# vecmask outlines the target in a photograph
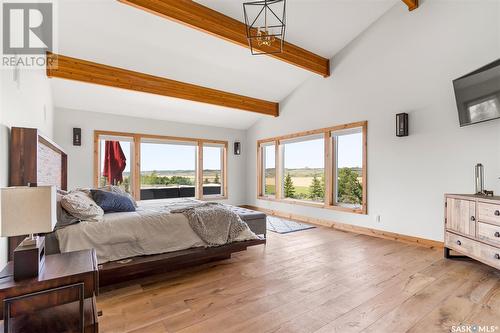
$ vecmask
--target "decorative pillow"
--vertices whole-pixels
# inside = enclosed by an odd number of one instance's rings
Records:
[[[112,185],[106,185],[106,186],[98,188],[98,190],[101,190],[114,193],[123,195],[129,197],[130,201],[131,199],[135,207],[139,207],[138,206],[135,200],[132,196],[132,195],[125,191],[125,190],[118,186]]]
[[[58,193],[56,194],[57,202],[57,222],[54,230],[56,230],[64,227],[70,225],[81,222],[79,221],[81,220],[71,215],[62,207],[61,202],[62,199],[64,195]]]
[[[100,190],[91,190],[91,193],[94,200],[105,212],[134,212],[136,209],[133,201],[128,196],[108,191]]]
[[[69,193],[68,191],[57,188],[57,193],[58,195],[62,195],[63,196],[68,194]]]
[[[83,220],[90,221],[100,221],[104,215],[104,211],[94,202],[90,196],[83,192],[79,191],[73,191],[68,194],[62,197],[61,202],[62,207],[70,214],[76,218]]]

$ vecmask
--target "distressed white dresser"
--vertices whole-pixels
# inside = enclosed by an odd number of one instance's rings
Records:
[[[500,269],[500,196],[492,197],[469,195],[445,194],[445,235],[444,250],[445,257],[450,258],[450,250],[453,250],[491,266]]]

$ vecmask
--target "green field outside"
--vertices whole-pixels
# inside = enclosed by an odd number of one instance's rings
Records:
[[[320,168],[312,169],[308,167],[303,169],[285,169],[283,173],[283,195],[290,198],[302,200],[323,201],[325,193],[324,173],[324,169]],[[360,204],[362,199],[362,168],[339,168],[338,189],[339,203],[354,204]],[[275,195],[275,168],[267,169],[265,173],[265,194],[270,195]]]

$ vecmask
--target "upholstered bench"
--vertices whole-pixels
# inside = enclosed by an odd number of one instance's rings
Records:
[[[241,217],[241,219],[247,223],[249,227],[254,233],[258,235],[262,235],[266,236],[266,222],[267,218],[266,214],[261,212],[248,209],[240,207],[227,205],[229,208]]]

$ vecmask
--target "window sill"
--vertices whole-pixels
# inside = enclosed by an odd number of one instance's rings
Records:
[[[198,200],[204,201],[221,200],[227,200],[228,198],[228,196],[225,196],[216,195],[212,196],[205,196]]]
[[[363,215],[367,215],[367,212],[365,208],[360,208],[358,209],[339,206],[331,205],[326,205],[323,203],[315,202],[311,202],[299,200],[289,199],[277,199],[273,197],[258,196],[257,199],[260,200],[264,200],[268,201],[279,202],[287,204],[306,206],[324,209],[326,209],[357,214]]]

